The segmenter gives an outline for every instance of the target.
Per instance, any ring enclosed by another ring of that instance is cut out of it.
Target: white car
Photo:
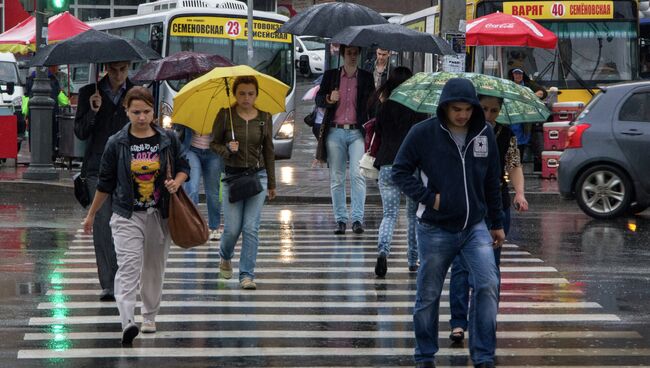
[[[325,41],[323,38],[316,36],[299,36],[295,38],[296,42],[296,47],[295,58],[296,66],[300,73],[308,77],[314,74],[321,74],[324,72],[325,46]],[[301,59],[306,65],[301,66]]]

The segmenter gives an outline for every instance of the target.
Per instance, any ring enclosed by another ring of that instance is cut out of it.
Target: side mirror
[[[309,57],[306,55],[301,55],[299,59],[299,72],[303,75],[308,75],[310,74]]]
[[[300,53],[304,52],[304,50],[301,46],[297,46],[296,49],[297,52]]]
[[[6,86],[3,90],[2,88],[2,92],[11,95],[14,93],[15,87],[15,83],[13,82],[7,82]]]

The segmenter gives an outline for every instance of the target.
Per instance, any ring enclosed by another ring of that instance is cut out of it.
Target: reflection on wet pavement
[[[368,205],[366,225],[369,230],[362,237],[349,233],[339,238],[331,234],[332,217],[329,205],[264,206],[256,274],[258,291],[241,291],[236,281],[218,278],[218,243],[187,251],[174,247],[170,253],[157,334],[138,336],[132,349],[119,346],[120,331],[115,303],[98,302],[99,289],[91,238],[81,233],[78,226],[84,212],[67,202],[45,212],[37,199],[0,203],[0,304],[4,317],[2,331],[4,365],[12,367],[138,367],[148,365],[176,368],[181,360],[184,367],[226,366],[231,367],[412,366],[413,338],[411,313],[415,294],[414,275],[407,270],[405,221],[402,217],[396,231],[387,277],[383,280],[374,278],[378,226],[382,208]],[[502,256],[502,285],[498,338],[498,366],[612,366],[640,366],[650,361],[649,320],[644,304],[650,297],[648,289],[648,245],[650,220],[647,216],[606,223],[589,220],[571,203],[558,208],[539,204],[534,211],[514,217],[512,234]],[[471,364],[466,347],[452,345],[448,338],[448,295],[446,286],[441,303],[440,351],[437,357],[438,366],[467,366]]]

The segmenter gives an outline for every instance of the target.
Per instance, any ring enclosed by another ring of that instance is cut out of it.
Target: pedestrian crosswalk
[[[379,367],[412,366],[413,345],[412,314],[415,292],[415,274],[408,271],[406,259],[406,237],[403,217],[396,228],[387,277],[379,280],[374,275],[378,223],[381,219],[380,208],[370,207],[367,213],[367,232],[362,235],[349,234],[339,237],[331,234],[330,206],[264,206],[256,275],[257,291],[240,290],[237,280],[222,280],[218,274],[218,243],[189,250],[173,247],[168,260],[161,309],[156,321],[158,333],[137,336],[133,348],[122,348],[119,342],[121,332],[115,303],[98,301],[99,290],[91,237],[77,230],[67,250],[53,260],[48,275],[49,289],[28,322],[28,329],[17,355],[19,361],[42,367],[55,362],[62,367],[138,367],[142,366],[239,367]],[[638,367],[650,361],[650,346],[643,335],[625,325],[617,315],[606,312],[600,304],[587,299],[581,284],[571,283],[554,267],[515,244],[506,244],[502,256],[502,281],[498,337],[497,361],[498,367]],[[437,356],[437,367],[472,366],[466,347],[453,345],[448,338],[449,305],[447,281],[441,303],[440,350]],[[232,262],[237,275],[238,253]]]

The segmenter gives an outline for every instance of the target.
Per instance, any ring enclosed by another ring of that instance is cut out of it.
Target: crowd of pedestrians
[[[444,86],[435,116],[421,114],[389,99],[392,91],[413,75],[407,67],[390,68],[390,51],[378,49],[368,71],[359,67],[360,48],[341,45],[342,66],[325,72],[315,102],[325,112],[317,139],[317,159],[328,163],[335,235],[344,235],[350,222],[353,234],[363,234],[366,181],[358,164],[364,154],[364,123],[374,116],[374,133],[379,143],[373,155],[383,207],[382,220],[378,230],[376,277],[385,277],[402,194],[406,194],[408,271],[417,273],[417,291],[414,311],[415,357],[417,367],[434,367],[434,357],[438,349],[438,310],[444,280],[451,266],[451,340],[462,341],[466,330],[470,330],[469,349],[476,367],[493,367],[496,342],[496,316],[498,307],[500,250],[509,229],[511,203],[519,211],[527,210],[520,153],[515,132],[495,122],[504,101],[498,98],[477,95],[471,81],[453,78]],[[89,141],[81,170],[94,197],[83,226],[86,232],[93,232],[102,301],[116,300],[122,323],[122,342],[129,345],[138,334],[156,332],[155,318],[160,306],[165,265],[170,242],[167,223],[169,196],[183,186],[193,201],[198,202],[199,183],[203,177],[211,240],[220,240],[220,277],[232,279],[235,243],[242,237],[238,276],[241,289],[256,289],[255,272],[261,213],[265,198],[274,199],[276,192],[272,115],[255,107],[259,89],[257,78],[250,76],[236,77],[232,87],[235,103],[217,114],[211,134],[205,135],[184,126],[178,135],[159,127],[154,117],[154,99],[148,89],[133,86],[127,77],[128,62],[109,63],[107,77],[81,90],[75,125],[76,136]],[[232,179],[245,174],[257,177],[262,190],[241,200],[234,197]],[[138,291],[143,301],[143,322],[139,327],[133,322]],[[350,176],[351,210],[346,205],[346,171]],[[508,180],[514,184],[515,198],[510,202]],[[170,179],[163,174],[169,164],[174,169]]]

